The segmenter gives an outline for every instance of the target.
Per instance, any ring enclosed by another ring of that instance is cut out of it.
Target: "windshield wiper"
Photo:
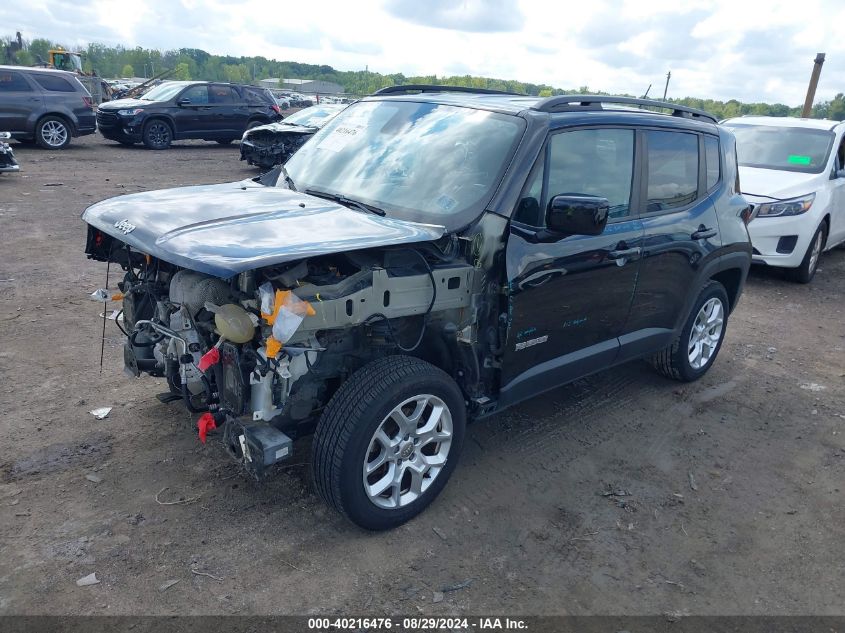
[[[280,174],[281,174],[285,182],[292,191],[298,191],[295,185],[286,168],[283,164],[279,165],[280,170]]]
[[[354,207],[360,210],[378,215],[383,217],[387,214],[383,209],[349,198],[341,194],[334,194],[318,190],[310,189],[306,189],[305,193],[310,195],[334,201],[344,205]]]

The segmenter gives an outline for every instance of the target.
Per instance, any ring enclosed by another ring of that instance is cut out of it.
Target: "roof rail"
[[[672,116],[685,117],[696,119],[705,119],[717,124],[717,117],[705,111],[667,102],[656,100],[626,97],[595,95],[560,95],[546,98],[534,105],[532,109],[543,112],[577,111],[586,110],[602,110],[602,104],[621,104],[635,106],[642,106],[672,110]]]
[[[464,93],[485,94],[527,96],[519,93],[501,91],[492,89],[457,86],[436,85],[424,84],[412,84],[410,85],[401,85],[385,87],[373,93],[375,95],[406,94],[420,92],[418,93],[435,92],[457,92]]]

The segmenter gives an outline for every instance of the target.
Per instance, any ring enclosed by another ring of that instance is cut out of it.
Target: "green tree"
[[[552,94],[552,89],[548,88],[547,88],[540,90],[538,94],[539,97],[551,97],[553,93]]]
[[[130,78],[135,76],[135,72],[133,66],[130,64],[125,64],[122,69],[121,76],[125,78]]]
[[[190,80],[191,76],[189,70],[189,65],[184,62],[176,64],[173,75],[168,79],[180,81]]]

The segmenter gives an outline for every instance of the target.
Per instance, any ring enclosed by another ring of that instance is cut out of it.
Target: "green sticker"
[[[794,155],[789,155],[787,161],[792,164],[805,165],[810,165],[812,161],[810,156]]]

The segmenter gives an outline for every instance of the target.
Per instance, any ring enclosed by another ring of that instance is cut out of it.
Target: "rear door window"
[[[75,87],[63,77],[56,75],[34,74],[33,76],[37,83],[43,88],[48,91],[55,92],[76,92]]]
[[[647,140],[648,177],[647,182],[647,204],[646,213],[665,211],[686,207],[698,198],[699,157],[698,134],[669,131],[656,131],[650,130],[645,132]]]
[[[11,92],[31,92],[32,89],[27,81],[20,73],[4,70],[0,70],[0,93]]]
[[[209,87],[209,92],[210,102],[214,104],[221,105],[233,104],[235,102],[240,100],[238,96],[234,94],[231,87],[223,85],[213,85]]]

